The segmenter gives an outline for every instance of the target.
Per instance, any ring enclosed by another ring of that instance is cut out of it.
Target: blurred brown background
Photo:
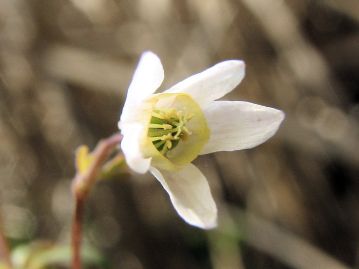
[[[0,0],[0,192],[2,214],[7,236],[14,245],[36,239],[44,239],[68,243],[72,205],[69,186],[74,172],[73,158],[75,147],[84,143],[93,147],[99,139],[115,132],[126,90],[141,52],[150,49],[159,55],[165,68],[165,82],[163,89],[188,76],[225,59],[238,58],[246,61],[247,76],[240,86],[226,98],[234,100],[244,100],[281,109],[286,112],[286,119],[276,136],[260,147],[246,151],[216,154],[199,158],[196,162],[208,177],[220,211],[220,228],[208,233],[187,225],[177,216],[161,186],[152,177],[133,175],[98,184],[91,196],[86,213],[86,241],[101,250],[108,262],[108,268],[134,269],[175,268],[211,268],[215,269],[250,268],[345,268],[343,264],[359,269],[359,104],[358,74],[359,62],[359,2],[355,0],[286,0],[50,0]]]

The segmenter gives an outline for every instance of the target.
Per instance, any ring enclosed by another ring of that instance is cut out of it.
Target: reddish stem
[[[102,167],[111,152],[120,142],[122,138],[121,134],[116,134],[103,140],[98,143],[95,149],[91,154],[93,158],[92,162],[90,166],[86,171],[82,173],[78,172],[73,180],[72,185],[72,189],[73,195],[75,199],[75,206],[73,218],[72,229],[72,269],[82,269],[81,256],[82,225],[82,219],[83,217],[85,200],[93,185],[101,172]]]
[[[1,224],[0,231],[0,256],[1,260],[3,260],[5,264],[6,264],[9,269],[11,269],[13,268],[8,243],[3,233],[2,225]]]
[[[82,198],[76,197],[75,204],[75,208],[73,221],[72,226],[72,254],[73,252],[72,261],[72,268],[75,269],[80,269],[82,268],[81,261],[81,249],[82,227],[82,220],[84,208],[84,199]]]

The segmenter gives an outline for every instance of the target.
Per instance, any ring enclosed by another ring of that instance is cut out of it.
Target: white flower
[[[123,135],[121,146],[127,162],[130,168],[139,173],[151,172],[157,179],[168,193],[175,209],[182,218],[191,225],[207,229],[215,227],[217,223],[217,209],[205,177],[198,168],[190,163],[199,155],[220,151],[231,151],[252,148],[264,142],[272,136],[277,130],[284,117],[284,113],[279,110],[242,101],[215,101],[234,89],[243,79],[245,72],[244,62],[237,60],[230,60],[222,62],[198,74],[192,76],[175,85],[162,93],[154,94],[164,80],[164,71],[159,58],[151,52],[144,52],[140,60],[128,90],[127,97],[120,120],[118,125]]]

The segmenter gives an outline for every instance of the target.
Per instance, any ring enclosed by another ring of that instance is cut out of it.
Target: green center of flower
[[[170,171],[177,170],[193,161],[200,153],[204,146],[208,141],[210,133],[205,116],[201,108],[190,95],[183,93],[162,93],[154,95],[146,101],[146,106],[144,105],[143,123],[147,128],[142,137],[140,143],[142,155],[146,158],[151,158],[151,165],[159,169]]]
[[[167,152],[175,148],[181,140],[186,140],[191,133],[186,126],[186,124],[193,116],[177,110],[173,108],[162,108],[160,109],[155,109],[152,111],[151,118],[148,131],[148,136],[157,150],[163,155],[166,156]]]

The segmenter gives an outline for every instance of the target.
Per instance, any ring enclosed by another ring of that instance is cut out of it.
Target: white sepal
[[[186,93],[192,96],[192,98],[196,100],[202,108],[204,108],[213,101],[225,95],[234,89],[242,80],[245,74],[245,65],[243,61],[237,60],[229,60],[217,64],[207,69],[200,73],[193,75],[182,81],[176,84],[165,92],[174,93]]]
[[[205,229],[210,229],[216,227],[217,223],[217,208],[212,196],[207,180],[200,170],[196,166],[189,164],[178,171],[160,171],[152,167],[150,169],[151,173],[157,178],[169,195],[173,205],[178,214],[189,224]]]
[[[284,118],[284,113],[280,110],[247,102],[235,101],[215,101],[204,111],[210,130],[211,128],[211,135],[209,140],[200,154],[206,154],[219,151],[231,151],[251,148],[261,144],[274,135]]]
[[[127,93],[126,101],[124,105],[121,117],[120,124],[127,121],[131,118],[132,114],[136,114],[136,111],[141,102],[153,94],[160,86],[164,78],[164,72],[163,67],[160,60],[157,55],[151,52],[144,52],[141,57],[134,74]]]
[[[144,158],[141,151],[140,146],[141,137],[143,133],[144,126],[140,124],[126,124],[122,126],[122,130],[123,138],[121,144],[121,148],[125,156],[126,162],[130,168],[136,172],[141,173],[146,173],[149,169],[151,161],[151,158]]]

